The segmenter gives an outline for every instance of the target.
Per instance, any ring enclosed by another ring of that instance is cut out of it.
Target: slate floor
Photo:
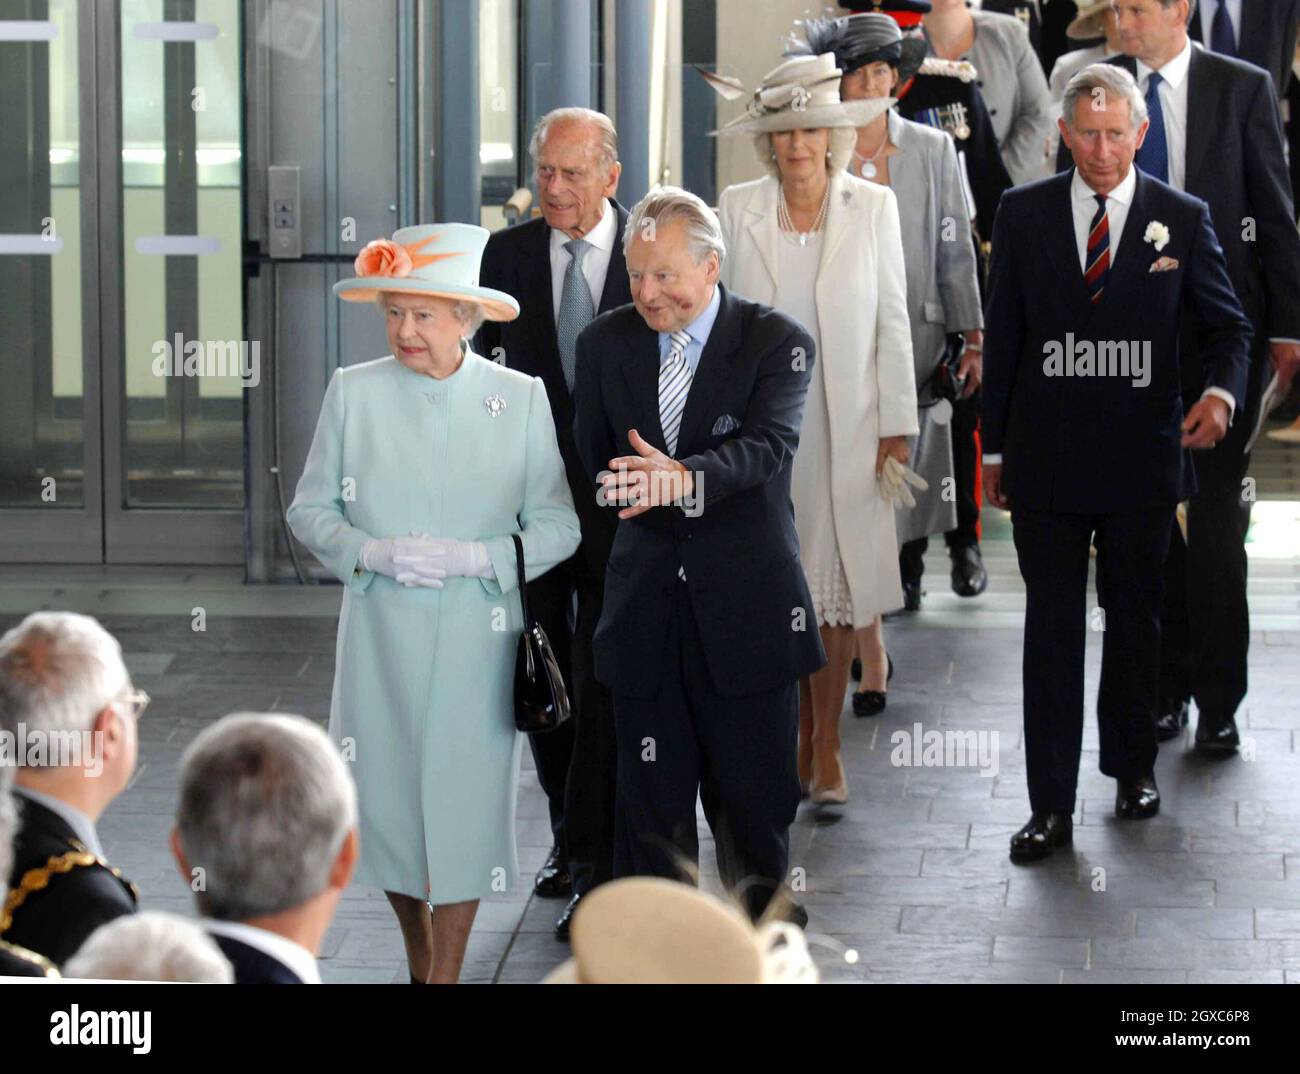
[[[1300,594],[1300,558],[1253,564],[1252,604],[1268,593],[1280,628],[1256,631],[1251,648],[1251,690],[1241,714],[1243,756],[1207,762],[1183,740],[1163,745],[1156,774],[1165,800],[1160,817],[1141,823],[1118,823],[1112,816],[1114,783],[1098,773],[1095,721],[1086,730],[1074,851],[1028,868],[1007,861],[1007,838],[1027,817],[1019,700],[1020,630],[1023,597],[1006,534],[991,523],[985,551],[993,581],[986,597],[962,602],[947,592],[946,561],[931,552],[926,611],[887,628],[897,671],[882,718],[842,720],[852,800],[835,814],[804,805],[792,833],[791,867],[811,916],[809,935],[825,980],[839,982],[1300,982],[1300,650]],[[166,851],[180,752],[202,726],[235,710],[291,711],[325,723],[332,675],[335,621],[332,615],[209,614],[204,632],[194,631],[189,614],[104,614],[102,619],[121,641],[136,682],[155,698],[141,726],[142,762],[133,784],[104,816],[100,829],[108,854],[143,889],[145,906],[190,914],[190,898]],[[550,933],[559,905],[530,898],[526,888],[482,904],[463,976],[467,982],[535,982],[568,954]],[[400,936],[382,892],[349,889],[323,950],[322,973],[329,982],[401,983],[407,980]],[[523,774],[518,808],[521,866],[531,875],[550,846],[544,801],[531,771]],[[896,764],[925,755],[910,740],[928,733],[958,732],[978,749],[964,766]],[[116,600],[110,573],[92,584],[51,589],[29,606],[77,607]],[[138,608],[190,602],[194,589],[174,579],[149,587],[135,574]],[[1100,636],[1089,638],[1088,690],[1095,697]],[[707,828],[702,830],[705,882],[716,886]],[[334,607],[338,590],[315,597]],[[18,619],[6,606],[0,628]]]

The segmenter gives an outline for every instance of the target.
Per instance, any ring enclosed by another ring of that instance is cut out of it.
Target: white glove
[[[426,533],[397,540],[402,543],[395,553],[396,580],[407,586],[442,588],[447,577],[493,577],[494,571],[485,544],[479,542],[429,537]]]
[[[897,507],[900,503],[909,508],[915,507],[916,500],[908,486],[909,484],[921,491],[928,490],[929,485],[921,476],[892,456],[887,456],[879,479],[882,496]]]
[[[372,539],[366,541],[362,548],[360,556],[360,565],[365,570],[382,574],[394,578],[397,572],[394,562],[397,539],[392,538]]]

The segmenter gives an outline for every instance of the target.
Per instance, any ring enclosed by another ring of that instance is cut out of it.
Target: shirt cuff
[[[1270,337],[1268,341],[1270,343],[1300,344],[1300,339],[1295,339],[1283,337]]]
[[[1001,453],[994,453],[992,454],[984,454],[982,457],[982,463],[985,465],[1002,465],[1003,457]]]
[[[1235,409],[1236,405],[1235,400],[1231,393],[1221,388],[1212,386],[1207,388],[1203,394],[1202,399],[1208,396],[1214,396],[1221,399],[1226,402],[1229,408],[1229,415],[1228,424],[1231,425],[1235,414]]]

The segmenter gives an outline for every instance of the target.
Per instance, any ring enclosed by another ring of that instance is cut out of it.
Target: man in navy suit
[[[715,216],[696,195],[668,186],[648,194],[630,214],[625,247],[633,304],[600,316],[578,337],[575,437],[598,500],[619,513],[620,522],[608,564],[603,612],[595,636],[596,675],[612,690],[618,750],[615,875],[679,876],[681,858],[698,859],[695,807],[698,792],[717,843],[721,876],[757,918],[787,875],[788,831],[801,797],[796,769],[798,680],[826,663],[799,555],[790,494],[791,472],[814,355],[812,339],[798,323],[771,308],[730,295],[717,281],[725,248]]]
[[[1076,164],[1073,170],[1005,194],[996,220],[987,312],[984,397],[984,487],[990,503],[1011,510],[1015,545],[1025,586],[1024,719],[1031,820],[1011,838],[1012,860],[1035,860],[1070,842],[1082,737],[1085,630],[1105,629],[1098,711],[1101,771],[1117,780],[1116,815],[1122,819],[1148,818],[1160,809],[1154,770],[1163,569],[1177,503],[1194,494],[1196,481],[1188,449],[1208,449],[1226,436],[1233,411],[1244,397],[1251,328],[1234,293],[1207,206],[1132,167],[1149,125],[1144,101],[1132,76],[1118,67],[1097,63],[1076,75],[1067,88],[1060,130]],[[1179,337],[1183,317],[1195,324],[1205,377],[1203,394],[1184,415],[1180,380]],[[1090,542],[1097,546],[1099,609],[1085,611]]]
[[[1232,753],[1240,742],[1234,714],[1247,692],[1250,631],[1245,543],[1253,499],[1245,482],[1250,457],[1245,450],[1268,378],[1276,371],[1283,387],[1300,371],[1300,250],[1275,86],[1259,67],[1194,45],[1188,39],[1189,0],[1125,0],[1117,5],[1119,34],[1125,55],[1109,61],[1133,73],[1148,105],[1151,126],[1135,162],[1142,171],[1205,201],[1225,255],[1230,281],[1255,331],[1248,380],[1227,436],[1219,445],[1196,456],[1197,493],[1188,505],[1185,540],[1180,529],[1172,535],[1166,567],[1166,596],[1162,611],[1161,694],[1157,720],[1158,739],[1175,739],[1189,721],[1191,699],[1197,705],[1196,747],[1208,753]],[[1196,399],[1207,376],[1193,325],[1186,325],[1181,343],[1185,405]],[[1243,14],[1241,41],[1250,40]]]
[[[527,585],[529,604],[553,645],[575,709],[575,719],[550,733],[528,736],[542,786],[548,798],[554,848],[534,883],[537,895],[569,899],[555,927],[558,938],[567,939],[570,921],[583,894],[612,877],[615,758],[613,719],[608,691],[594,677],[590,647],[602,605],[605,569],[618,520],[595,503],[572,437],[575,345],[578,334],[597,314],[631,302],[622,242],[627,213],[613,198],[621,170],[615,128],[604,114],[581,108],[563,108],[547,114],[538,124],[531,145],[542,216],[493,234],[484,251],[479,283],[518,297],[522,314],[513,322],[485,322],[477,336],[477,352],[544,381],[582,532],[581,546],[571,558]]]

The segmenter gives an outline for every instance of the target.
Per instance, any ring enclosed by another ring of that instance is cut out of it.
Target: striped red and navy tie
[[[1094,304],[1100,301],[1108,280],[1110,267],[1110,252],[1108,216],[1106,210],[1106,197],[1102,195],[1094,195],[1099,207],[1091,223],[1087,244],[1085,279],[1091,299]]]

